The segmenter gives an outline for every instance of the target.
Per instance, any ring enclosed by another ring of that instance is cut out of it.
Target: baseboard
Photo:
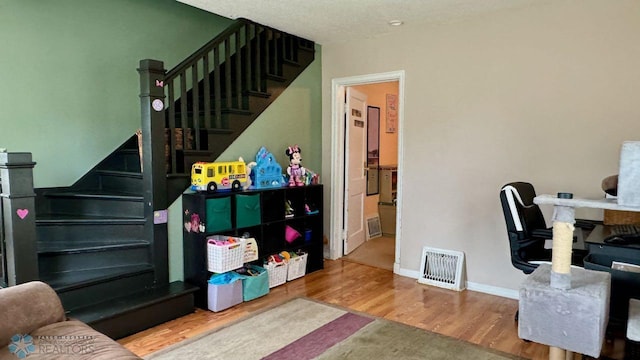
[[[418,279],[420,275],[419,271],[400,268],[400,266],[398,263],[394,263],[394,273],[403,276],[411,278]]]
[[[519,299],[519,294],[518,290],[509,289],[482,284],[467,281],[466,286],[467,290],[479,292],[497,296],[514,299]],[[398,263],[394,263],[394,272],[395,274],[411,278],[418,279],[420,275],[419,271],[412,270],[401,268]]]
[[[518,300],[519,298],[519,291],[517,290],[509,289],[482,284],[466,281],[467,289],[470,290],[497,296]]]

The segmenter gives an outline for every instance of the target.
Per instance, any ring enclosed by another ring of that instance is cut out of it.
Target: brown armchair
[[[140,358],[107,336],[96,331],[86,324],[76,320],[67,319],[60,300],[54,290],[45,283],[35,281],[0,290],[0,360],[13,360],[25,358],[29,360],[40,359],[120,359],[124,360]]]

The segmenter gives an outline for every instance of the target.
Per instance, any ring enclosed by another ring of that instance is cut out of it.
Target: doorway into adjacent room
[[[392,270],[399,268],[400,240],[398,234],[400,215],[398,211],[400,184],[398,175],[401,170],[400,152],[402,97],[403,72],[398,72],[335,80],[343,83],[333,92],[337,100],[341,99],[342,109],[338,112],[345,115],[336,126],[336,115],[334,115],[334,131],[337,131],[340,139],[333,144],[341,164],[335,177],[345,181],[337,181],[342,195],[333,205],[332,216],[341,216],[339,223],[339,240],[332,242],[332,254],[347,260],[385,269]],[[356,123],[356,119],[350,118],[350,110],[345,108],[349,102],[346,94],[350,92],[355,92],[365,99],[366,104],[363,108],[366,113],[364,146],[360,146],[360,141],[354,141],[353,136],[361,133],[346,127]],[[353,175],[361,171],[362,166],[354,167],[352,159],[362,159],[366,184],[366,196],[360,198],[350,195],[350,184],[354,184],[349,177],[349,171]],[[350,235],[361,231],[363,228],[366,232],[364,242],[350,240]]]

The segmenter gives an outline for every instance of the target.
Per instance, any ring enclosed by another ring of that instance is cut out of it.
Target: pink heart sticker
[[[27,209],[17,209],[16,214],[22,219],[27,218],[25,217],[29,214],[29,210]]]

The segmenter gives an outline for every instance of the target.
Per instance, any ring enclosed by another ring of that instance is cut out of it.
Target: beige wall
[[[351,87],[367,96],[367,106],[380,107],[380,126],[379,130],[380,142],[380,165],[386,165],[397,164],[398,158],[398,135],[397,131],[393,133],[387,133],[385,128],[386,118],[386,94],[391,94],[398,95],[398,81],[354,86]],[[365,211],[364,209],[365,218],[378,213],[378,207],[379,195],[371,195],[365,197]]]
[[[534,183],[539,193],[573,192],[577,197],[601,198],[600,182],[606,176],[617,173],[620,145],[625,140],[640,140],[640,2],[636,0],[558,0],[550,4],[496,13],[464,22],[433,27],[406,24],[393,35],[356,42],[323,44],[323,149],[331,149],[331,80],[335,78],[402,70],[406,73],[404,122],[400,141],[403,147],[402,209],[400,268],[413,272],[419,269],[421,248],[425,245],[462,251],[466,254],[468,280],[473,283],[500,288],[517,289],[524,276],[510,264],[507,238],[498,197],[500,187],[509,181],[524,180]],[[323,172],[326,180],[331,169],[329,151],[324,151]],[[601,212],[579,210],[577,216],[601,217]],[[552,209],[544,208],[547,217]]]

